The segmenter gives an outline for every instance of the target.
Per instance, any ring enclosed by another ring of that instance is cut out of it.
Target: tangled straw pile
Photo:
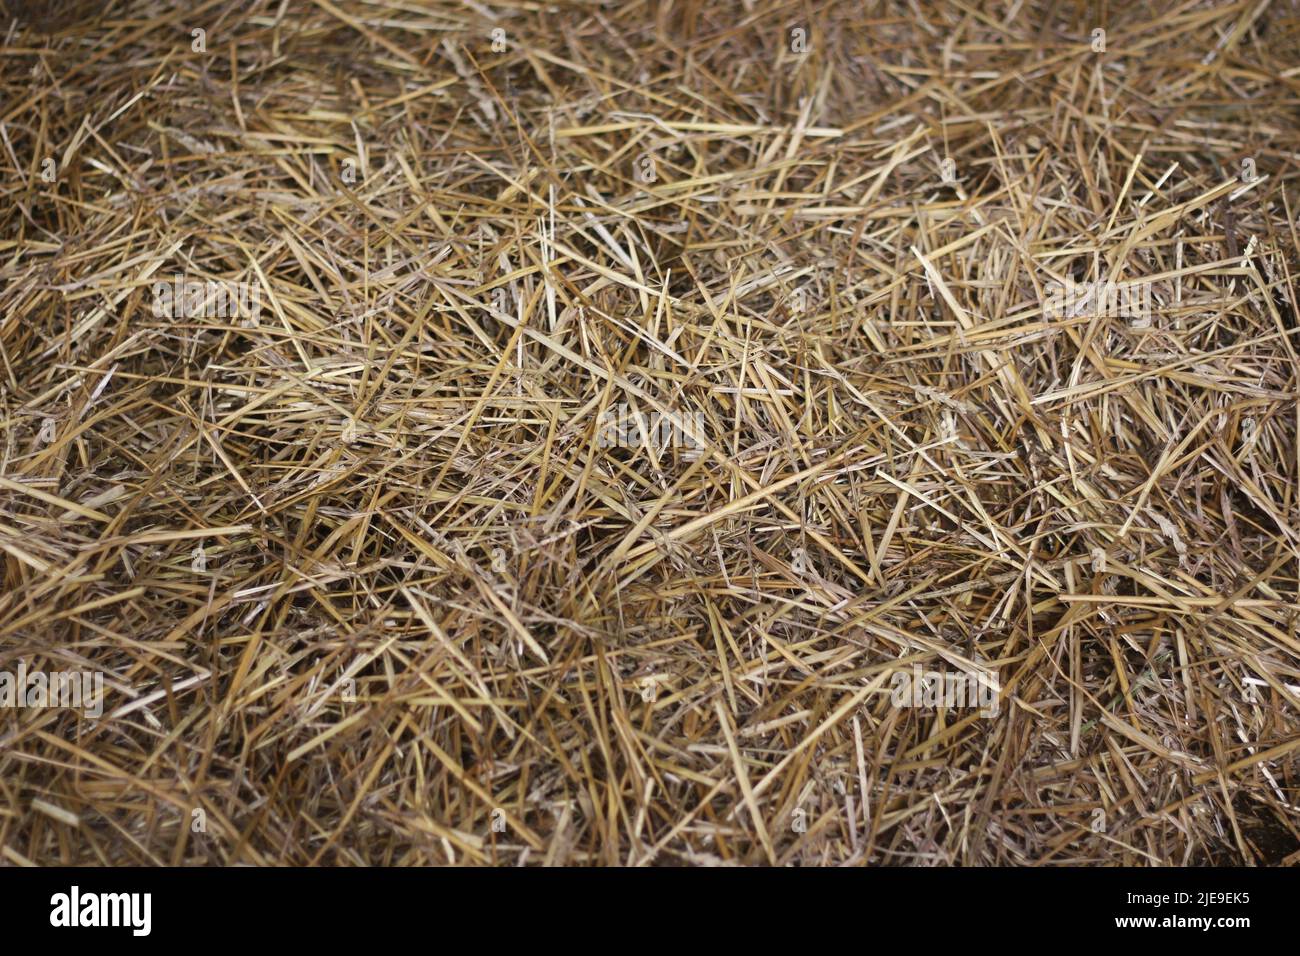
[[[9,863],[696,864],[1296,863],[1300,858],[1300,454],[1297,447],[1297,169],[1300,14],[1283,0],[1102,5],[1043,0],[787,3],[302,0],[62,4],[5,2],[0,228],[0,670],[103,671],[104,716],[51,707],[0,709],[0,856]],[[912,669],[997,679],[998,713],[899,704],[891,689]],[[1043,303],[1066,282],[1144,284],[1149,314]],[[652,427],[603,431],[613,414]]]

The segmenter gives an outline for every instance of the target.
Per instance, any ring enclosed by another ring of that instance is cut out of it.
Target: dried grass
[[[305,2],[7,3],[0,124],[0,475],[0,668],[99,669],[108,675],[107,713],[97,721],[63,709],[0,710],[0,857],[10,863],[718,864],[1296,863],[1300,858],[1300,454],[1297,449],[1296,222],[1300,15],[1283,0],[1103,5],[1061,2],[607,3]],[[890,681],[912,668],[990,670],[1001,682],[1000,713],[893,706]],[[155,316],[152,285],[173,275],[253,284],[262,298],[258,319]],[[1065,278],[1151,282],[1150,322],[1105,315],[1043,316],[1049,283]],[[601,413],[622,403],[681,422],[702,415],[704,449],[602,446]],[[791,52],[791,29],[808,30],[809,53]]]

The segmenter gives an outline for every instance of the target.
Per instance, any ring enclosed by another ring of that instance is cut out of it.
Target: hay
[[[417,3],[346,1],[6,4],[3,68],[0,385],[0,670],[103,672],[104,715],[53,706],[0,709],[0,857],[9,863],[728,864],[1296,863],[1300,856],[1296,216],[1300,19],[1287,2],[1067,3]],[[953,674],[997,687],[992,708],[952,693]]]

